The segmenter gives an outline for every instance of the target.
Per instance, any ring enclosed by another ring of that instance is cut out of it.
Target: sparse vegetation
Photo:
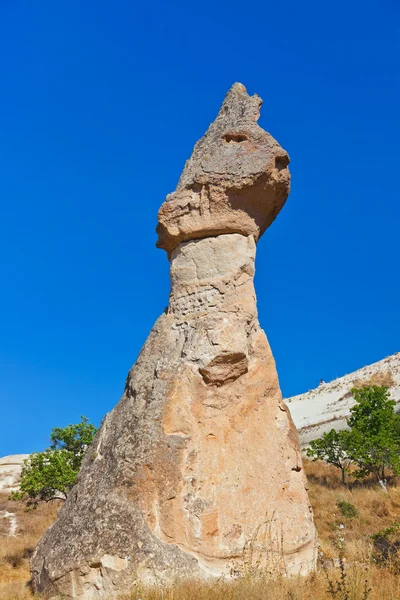
[[[307,600],[311,597],[316,600],[398,600],[400,596],[400,487],[396,486],[395,474],[400,470],[398,461],[400,454],[400,418],[394,412],[394,406],[385,387],[368,386],[352,390],[356,400],[349,420],[350,432],[331,431],[311,445],[309,455],[313,460],[304,464],[310,485],[309,492],[320,541],[319,556],[319,570],[310,576],[289,578],[273,575],[261,566],[257,552],[250,544],[244,549],[242,566],[234,573],[234,580],[230,582],[179,582],[171,586],[160,585],[148,590],[139,586],[120,600]],[[40,536],[55,517],[60,501],[53,504],[41,503],[35,511],[29,510],[25,502],[0,499],[0,509],[16,513],[18,525],[17,537],[6,537],[6,528],[0,529],[0,600],[30,600],[34,598],[29,587],[29,559]],[[45,452],[38,454],[24,468],[22,490],[25,499],[50,499],[60,489],[70,490],[83,457],[95,431],[85,418],[80,423],[64,429],[54,428],[51,437],[52,446]],[[392,485],[386,493],[373,482],[378,476],[388,478]],[[61,456],[66,458],[66,464],[62,459],[57,470],[55,465]],[[353,476],[343,487],[347,473]],[[264,525],[267,539],[269,520]],[[49,478],[50,484],[43,484]]]
[[[360,379],[355,379],[353,382],[353,388],[359,389],[363,387],[369,386],[388,387],[386,388],[392,387],[395,383],[391,370],[385,371],[379,371],[373,374],[370,378],[362,380]]]
[[[64,428],[54,428],[50,434],[51,446],[43,452],[31,454],[24,464],[21,475],[20,491],[12,493],[13,500],[23,500],[30,506],[36,506],[40,501],[65,500],[76,479],[83,458],[96,432],[96,428],[85,417],[81,417],[81,421],[77,424],[70,425]]]
[[[388,469],[396,474],[400,474],[400,415],[395,413],[395,402],[391,400],[387,387],[372,385],[351,389],[356,403],[350,410],[350,416],[347,422],[351,430],[338,432],[333,429],[316,440],[312,441],[306,455],[315,460],[323,460],[341,470],[343,485],[345,481],[345,474],[350,472],[350,464],[357,467],[351,470],[353,477],[361,479],[372,474],[386,492],[386,473]]]
[[[347,446],[347,440],[349,435],[349,431],[338,431],[332,429],[328,432],[324,433],[322,437],[315,440],[311,441],[310,446],[307,450],[307,456],[315,461],[317,460],[321,460],[339,469],[340,469],[342,483],[345,484],[345,477],[347,472],[348,474],[351,461],[346,450]]]
[[[29,561],[39,538],[47,527],[51,525],[55,518],[60,502],[40,504],[37,509],[33,511],[27,508],[23,502],[10,501],[6,496],[0,496],[0,510],[12,512],[17,515],[17,536],[7,538],[6,529],[0,539],[0,600],[32,600],[33,596],[28,585],[29,579]]]
[[[342,515],[347,518],[357,518],[359,515],[357,508],[351,503],[345,500],[340,500],[342,501],[338,501],[337,505]]]
[[[353,390],[356,403],[351,409],[351,415],[348,421],[351,431],[347,441],[347,450],[352,460],[358,467],[353,473],[355,477],[362,478],[372,473],[385,491],[386,489],[386,470],[391,469],[395,474],[400,473],[400,416],[394,412],[395,402],[391,400],[386,386],[367,386]]]
[[[339,470],[325,463],[306,461],[305,468],[309,481],[309,491],[320,542],[319,571],[311,576],[290,579],[282,578],[272,581],[266,573],[256,577],[253,573],[228,584],[222,582],[212,583],[178,583],[172,587],[160,586],[150,590],[138,589],[122,600],[212,600],[311,600],[330,600],[334,597],[328,588],[327,574],[336,591],[336,585],[346,573],[346,588],[350,592],[349,600],[400,600],[400,577],[396,568],[397,560],[397,543],[400,539],[398,523],[400,512],[400,489],[393,478],[386,494],[375,484],[372,474],[362,480],[352,479],[347,487],[343,487]],[[53,520],[60,503],[40,504],[35,511],[28,510],[22,502],[12,503],[4,499],[0,504],[0,509],[16,512],[18,521],[17,538],[0,537],[0,600],[33,600],[33,596],[27,586],[29,579],[29,556],[43,531]],[[342,514],[339,503],[346,503],[358,510],[358,517],[350,518]],[[375,540],[386,536],[390,548],[386,555],[379,550],[382,546]],[[338,537],[346,538],[341,551],[338,545]],[[17,566],[13,566],[16,556],[22,557]],[[336,600],[342,600],[341,595],[336,595]],[[342,552],[342,568],[339,560]]]

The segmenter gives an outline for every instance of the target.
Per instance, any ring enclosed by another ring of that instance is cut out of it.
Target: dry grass
[[[337,543],[338,531],[343,531],[346,542],[346,556],[349,561],[356,561],[365,562],[371,552],[371,540],[370,536],[392,525],[395,520],[400,518],[400,487],[395,486],[393,481],[389,481],[388,491],[386,495],[371,477],[361,482],[349,479],[350,483],[348,488],[341,484],[338,469],[319,462],[314,463],[306,462],[305,466],[310,485],[309,493],[321,546],[321,550],[326,558],[338,557]],[[347,518],[341,514],[337,503],[341,501],[346,501],[355,506],[359,513],[357,518]],[[344,530],[339,529],[340,525],[344,525]]]
[[[342,487],[338,470],[321,463],[306,463],[305,467],[309,480],[309,488],[324,561],[339,557],[338,538],[344,536],[346,564],[345,575],[348,592],[333,596],[328,590],[327,575],[335,582],[340,578],[339,569],[320,570],[309,577],[285,579],[279,578],[273,581],[268,577],[249,577],[229,583],[219,582],[210,584],[202,583],[177,583],[173,586],[154,588],[149,590],[139,589],[122,599],[125,600],[332,600],[400,600],[400,578],[392,566],[381,568],[371,561],[373,549],[371,535],[392,525],[395,520],[400,518],[400,488],[392,481],[387,495],[372,480],[352,483],[348,488]],[[55,518],[57,507],[52,504],[40,506],[36,511],[26,511],[22,504],[0,499],[0,509],[17,513],[19,526],[16,538],[7,538],[0,534],[0,600],[33,600],[29,587],[29,555],[43,531]],[[357,507],[358,516],[351,518],[342,515],[337,505],[343,500]],[[365,595],[365,590],[370,588],[371,592]]]
[[[365,386],[382,386],[391,387],[395,385],[395,383],[391,370],[386,370],[388,371],[377,372],[372,375],[369,379],[365,380],[357,379],[353,381],[353,387],[357,388],[357,389],[361,388]]]
[[[378,571],[374,569],[368,572],[363,567],[353,567],[346,572],[346,585],[349,591],[348,596],[342,595],[332,596],[328,591],[328,583],[325,573],[319,572],[306,578],[285,579],[281,578],[274,581],[267,579],[245,579],[231,583],[218,582],[211,584],[200,583],[177,584],[169,588],[162,588],[145,591],[141,590],[120,599],[123,600],[331,600],[335,597],[339,600],[400,600],[400,587],[397,578],[389,572]],[[365,596],[365,589],[374,588],[369,595]],[[335,581],[338,575],[332,572],[329,576]]]
[[[0,534],[0,600],[32,600],[33,596],[30,591],[28,584],[30,578],[29,569],[29,560],[38,540],[46,528],[54,521],[57,511],[57,507],[51,504],[39,506],[35,511],[27,510],[22,503],[10,501],[5,496],[0,496],[0,511],[8,511],[16,514],[18,522],[17,536],[8,538],[9,519],[2,519]]]

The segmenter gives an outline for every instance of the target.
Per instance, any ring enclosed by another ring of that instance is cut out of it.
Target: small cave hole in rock
[[[248,139],[247,136],[243,134],[225,134],[223,139],[227,142],[230,143],[232,142],[237,143],[241,143],[249,140]]]
[[[279,156],[275,158],[275,166],[278,170],[282,170],[286,168],[289,164],[289,157],[286,155],[282,156]]]

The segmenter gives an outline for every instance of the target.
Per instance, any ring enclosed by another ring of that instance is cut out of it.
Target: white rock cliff
[[[18,489],[19,480],[24,460],[28,458],[30,454],[19,454],[15,455],[11,455],[0,458],[0,492],[9,493]]]
[[[331,429],[341,430],[347,427],[346,420],[350,413],[350,409],[354,404],[354,400],[350,390],[356,386],[371,384],[380,385],[387,385],[391,394],[391,398],[399,405],[400,401],[400,352],[395,354],[330,382],[322,384],[316,388],[302,394],[294,396],[285,400],[289,407],[293,419],[299,433],[300,443],[302,448],[308,447],[309,443]]]

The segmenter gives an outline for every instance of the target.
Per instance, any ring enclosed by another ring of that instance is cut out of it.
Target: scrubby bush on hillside
[[[347,518],[354,518],[358,517],[359,514],[357,508],[351,503],[345,500],[343,500],[336,503],[342,515]]]

